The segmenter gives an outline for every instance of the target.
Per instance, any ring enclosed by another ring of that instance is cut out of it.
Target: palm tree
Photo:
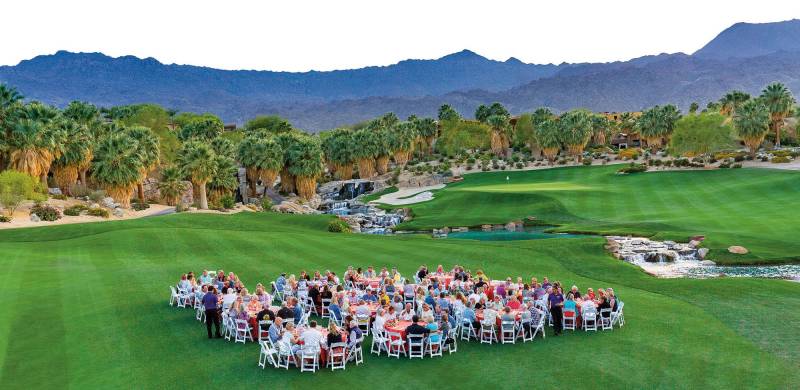
[[[744,92],[737,90],[735,90],[728,93],[722,98],[720,99],[719,103],[721,107],[719,112],[724,115],[732,117],[735,115],[737,109],[745,102],[750,99],[750,95]]]
[[[460,120],[461,118],[457,111],[453,107],[448,104],[443,104],[438,111],[438,121]]]
[[[92,167],[92,174],[94,179],[117,203],[126,208],[130,206],[130,200],[134,187],[141,179],[141,174],[143,167],[142,154],[137,150],[138,142],[126,133],[108,134],[100,140],[94,153],[94,161]]]
[[[261,136],[248,136],[240,142],[237,154],[240,162],[245,168],[252,195],[255,196],[257,180],[261,179],[267,190],[271,190],[275,180],[283,165],[284,159],[284,152],[280,144],[271,136],[259,137]]]
[[[233,159],[236,155],[237,149],[233,142],[227,138],[217,137],[212,140],[210,145],[217,155],[225,156]]]
[[[438,132],[438,124],[431,118],[423,118],[412,121],[416,128],[417,133],[420,138],[421,142],[424,146],[422,152],[427,155],[431,154],[435,140],[436,140]]]
[[[581,161],[583,151],[592,136],[592,124],[591,115],[588,111],[582,110],[572,110],[562,115],[559,121],[561,143],[566,146],[570,155],[576,157],[577,161]]]
[[[733,122],[738,134],[750,151],[750,154],[753,158],[769,130],[770,120],[770,112],[766,105],[758,99],[746,101],[741,107],[736,110]]]
[[[93,158],[93,150],[92,152],[93,141],[91,135],[86,127],[69,118],[63,118],[58,124],[60,131],[64,133],[63,154],[53,162],[52,167],[54,178],[58,186],[63,193],[70,195],[72,187],[75,185],[79,177],[79,171],[83,168],[90,165]]]
[[[626,144],[630,147],[632,136],[636,130],[637,119],[631,112],[625,112],[620,115],[618,126],[621,132],[625,134],[626,138]]]
[[[674,105],[666,105],[664,106],[655,106],[648,110],[646,110],[638,120],[636,126],[640,134],[646,141],[648,146],[658,150],[666,139],[667,143],[674,129],[675,124],[680,117],[680,113]]]
[[[238,168],[233,158],[225,155],[216,154],[214,161],[216,167],[215,172],[208,184],[210,191],[209,197],[212,203],[218,203],[223,197],[228,196],[238,187],[238,179],[237,181]]]
[[[329,169],[341,180],[348,180],[352,178],[353,174],[353,166],[355,162],[354,152],[356,146],[354,142],[353,131],[349,129],[341,128],[331,131],[323,141],[322,146],[326,161],[329,165]]]
[[[530,149],[532,156],[538,157],[542,155],[542,149],[537,137],[537,129],[540,124],[548,120],[552,120],[556,118],[553,112],[548,107],[539,107],[531,114],[532,132],[528,138],[528,146]]]
[[[183,181],[185,175],[181,169],[178,166],[172,165],[164,168],[161,172],[162,179],[158,184],[159,191],[161,196],[168,205],[173,206],[177,204],[180,198],[186,189],[186,185]]]
[[[780,148],[780,136],[781,130],[784,124],[784,119],[791,115],[794,102],[794,98],[786,86],[780,83],[773,83],[764,88],[760,97],[762,101],[770,111],[770,128],[775,134],[776,140],[775,145]]]
[[[592,141],[594,145],[602,146],[607,145],[611,131],[614,125],[608,118],[603,115],[591,115],[592,127]]]
[[[354,152],[354,157],[356,158],[358,165],[359,177],[364,179],[372,178],[375,174],[375,157],[379,154],[380,142],[375,132],[367,128],[364,128],[357,131],[353,134],[353,139],[356,146]]]
[[[696,102],[692,102],[690,105],[689,109],[689,113],[693,115],[696,114],[698,109],[699,109],[699,104]]]
[[[378,174],[382,175],[387,173],[390,159],[394,152],[390,138],[390,127],[378,127],[373,130],[375,134],[378,148],[377,149],[378,153],[375,160],[375,168]]]
[[[215,160],[217,155],[208,144],[197,140],[190,140],[182,145],[177,157],[177,161],[181,169],[189,177],[191,182],[198,188],[199,196],[199,209],[208,209],[208,203],[206,185],[215,175],[218,167]]]
[[[147,177],[149,173],[156,169],[160,162],[160,155],[159,140],[157,136],[152,132],[150,128],[142,126],[133,126],[126,130],[127,134],[136,141],[136,149],[139,154],[142,165],[140,173],[140,179],[137,183],[137,191],[140,204],[145,202],[144,195],[143,182]]]
[[[486,118],[485,121],[491,128],[491,149],[494,154],[499,157],[505,157],[510,144],[510,138],[509,134],[511,130],[508,116],[500,114],[495,114]]]
[[[550,162],[552,164],[561,148],[560,135],[560,125],[556,119],[546,119],[535,126],[536,142],[541,147],[544,155]]]
[[[399,124],[391,131],[389,139],[391,146],[390,146],[394,153],[394,159],[396,164],[401,167],[405,166],[409,160],[414,150],[414,146],[418,135],[416,126],[411,122],[403,122]]]
[[[278,134],[276,139],[283,152],[283,159],[280,174],[280,181],[281,191],[288,194],[295,192],[296,188],[295,178],[290,169],[292,162],[289,150],[298,142],[301,135],[297,132],[291,131]]]
[[[6,140],[6,146],[9,151],[9,168],[26,173],[34,177],[38,177],[45,186],[47,185],[47,178],[52,162],[61,155],[63,148],[63,134],[53,122],[58,112],[51,108],[37,103],[31,103],[9,114],[12,125],[11,131]]]
[[[302,198],[308,200],[312,198],[316,192],[317,178],[322,174],[323,170],[322,156],[323,156],[321,145],[318,137],[304,136],[297,140],[288,151],[290,162],[290,172],[295,178],[296,187],[298,195]]]

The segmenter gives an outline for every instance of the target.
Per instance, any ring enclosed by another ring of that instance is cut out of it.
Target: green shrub
[[[263,197],[261,201],[261,208],[263,212],[270,212],[273,205],[271,199],[268,197]]]
[[[101,190],[95,190],[97,191],[92,191],[89,195],[90,200],[91,200],[96,203],[99,203],[102,199],[106,197],[105,191]]]
[[[71,216],[78,216],[84,211],[88,210],[88,206],[81,204],[76,204],[65,209],[63,213],[64,215]]]
[[[0,223],[8,223],[12,221],[12,217],[4,215],[0,215]]]
[[[773,163],[788,163],[792,160],[788,157],[784,156],[779,156],[777,157],[773,157],[771,161]]]
[[[737,164],[733,164],[732,167],[732,168],[736,169],[737,168],[742,168],[742,164],[738,163]]]
[[[521,169],[524,168],[524,164],[521,162],[517,162],[515,165],[515,166],[517,169]]]
[[[96,217],[109,218],[110,215],[108,210],[107,210],[103,208],[95,207],[97,208],[91,208],[87,210],[87,215],[93,216]]]
[[[348,224],[343,220],[337,218],[331,220],[328,225],[328,231],[335,233],[350,233],[351,230]]]
[[[647,171],[648,167],[644,164],[630,163],[631,164],[627,166],[618,170],[617,173],[625,174],[638,173]]]
[[[51,198],[61,200],[66,200],[67,198],[68,197],[64,194],[54,194],[56,195],[51,195]]]
[[[61,212],[57,209],[51,206],[42,203],[38,203],[32,207],[30,213],[35,214],[43,221],[56,221],[62,217]]]
[[[619,151],[618,156],[619,159],[626,160],[636,160],[638,159],[640,154],[640,150],[635,148],[626,148],[628,149],[623,149]]]
[[[70,193],[75,197],[89,197],[92,191],[86,186],[82,184],[74,184],[70,189]]]
[[[233,209],[235,206],[235,200],[232,196],[228,195],[221,197],[220,202],[221,206],[225,209]]]
[[[131,208],[135,210],[136,211],[140,211],[145,210],[150,208],[150,204],[145,202],[144,203],[140,202],[136,202],[131,204]]]
[[[772,151],[771,154],[775,157],[789,157],[793,156],[793,155],[792,151],[788,150],[775,150],[777,151]]]
[[[592,164],[592,160],[588,158],[584,159],[583,158],[582,165],[587,166],[591,166]]]

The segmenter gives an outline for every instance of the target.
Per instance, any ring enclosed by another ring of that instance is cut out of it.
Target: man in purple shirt
[[[218,308],[218,298],[216,294],[216,289],[212,287],[202,298],[202,303],[205,310],[208,339],[212,339],[212,322],[215,326],[216,332],[216,338],[221,338],[220,329],[220,322]]]
[[[553,288],[553,292],[548,295],[548,304],[550,312],[552,316],[554,328],[554,333],[557,337],[561,333],[562,329],[562,319],[563,315],[562,310],[564,303],[564,298],[560,287],[556,287],[558,288]]]

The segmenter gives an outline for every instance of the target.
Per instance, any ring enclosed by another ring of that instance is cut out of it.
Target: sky
[[[62,50],[77,52],[101,52],[113,56],[153,57],[164,63],[190,64],[225,69],[248,69],[292,71],[347,69],[373,65],[388,65],[404,59],[433,59],[468,48],[490,59],[504,60],[512,56],[529,63],[606,62],[666,52],[694,52],[724,29],[737,22],[771,22],[800,17],[800,1],[774,0],[745,1],[623,0],[480,1],[410,0],[395,1],[311,0],[191,0],[90,1],[86,0],[6,0],[0,7],[6,39],[0,40],[0,65],[15,65],[21,60]]]

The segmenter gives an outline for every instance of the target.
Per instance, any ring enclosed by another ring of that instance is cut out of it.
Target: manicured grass
[[[366,388],[387,385],[409,388],[518,388],[536,386],[583,388],[796,388],[800,382],[797,363],[800,359],[800,311],[800,284],[773,280],[658,280],[603,253],[601,238],[500,242],[335,234],[325,232],[328,217],[244,213],[230,216],[180,214],[128,221],[0,231],[0,251],[3,255],[0,290],[5,300],[0,316],[0,388],[96,388],[287,387]],[[545,276],[584,288],[614,287],[626,306],[626,327],[592,335],[578,332],[517,345],[460,344],[458,353],[441,358],[410,361],[365,354],[365,364],[335,373],[325,371],[314,374],[257,367],[258,347],[205,339],[205,328],[195,320],[193,311],[168,307],[168,285],[175,283],[179,273],[206,268],[238,272],[249,286],[273,280],[277,273],[332,269],[341,273],[347,265],[394,265],[408,275],[421,263],[481,267],[493,278]]]
[[[649,172],[622,176],[614,174],[619,166],[575,167],[519,172],[499,172],[465,175],[464,180],[437,191],[434,200],[411,206],[416,218],[400,227],[406,229],[415,229],[504,223],[533,216],[539,221],[560,225],[561,231],[647,235],[662,239],[687,240],[690,236],[705,235],[714,260],[728,264],[800,262],[800,243],[797,239],[798,223],[800,219],[800,172],[760,169],[738,169],[703,171],[677,171]],[[751,251],[746,255],[728,254],[727,247],[740,244]]]

